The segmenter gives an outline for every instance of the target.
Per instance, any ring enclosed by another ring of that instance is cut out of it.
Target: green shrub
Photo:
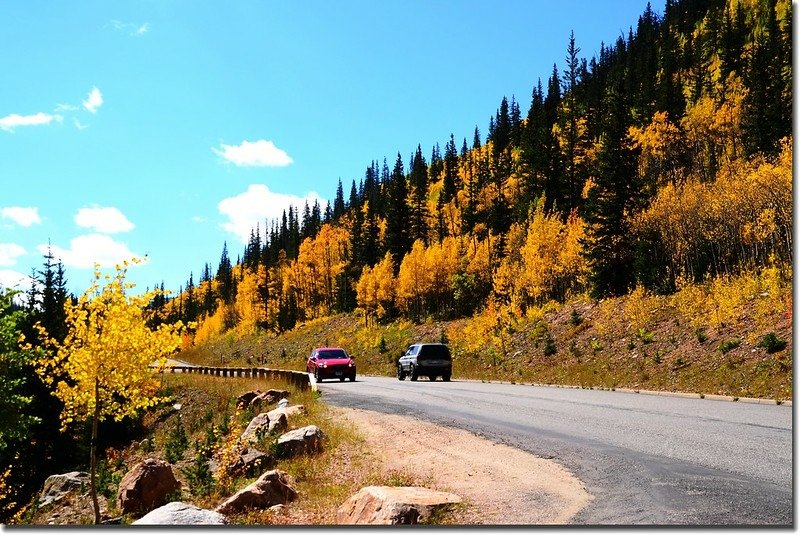
[[[190,491],[194,496],[205,496],[211,493],[214,487],[214,480],[212,472],[209,466],[209,460],[211,456],[211,449],[196,443],[195,445],[196,453],[192,464],[182,470],[187,479]]]
[[[696,339],[697,337],[698,342],[702,343],[706,342],[708,338],[703,328],[697,328],[695,331]]]
[[[583,319],[581,315],[574,309],[572,309],[570,319],[569,321],[571,325],[576,326],[580,325],[582,323]]]
[[[767,334],[758,342],[757,347],[760,347],[766,349],[767,353],[771,354],[785,349],[787,344],[786,340],[779,338],[773,331]]]
[[[175,426],[168,432],[164,448],[165,448],[165,455],[168,462],[173,463],[183,459],[186,451],[189,445],[189,438],[182,424],[181,418],[179,417]]]
[[[644,328],[640,328],[637,333],[637,335],[644,344],[648,344],[652,342],[654,338],[654,333]]]
[[[719,350],[724,354],[740,346],[742,340],[736,339],[730,339],[722,342],[719,346]]]
[[[551,356],[557,353],[557,347],[552,337],[548,334],[545,340],[544,347],[544,356]]]

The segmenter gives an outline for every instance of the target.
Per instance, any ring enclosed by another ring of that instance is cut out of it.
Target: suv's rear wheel
[[[411,369],[411,373],[410,377],[411,381],[417,381],[418,377],[417,372],[415,366],[412,365]]]
[[[430,375],[429,378],[430,381],[435,381],[436,379],[436,375]]]
[[[448,382],[451,380],[451,375],[449,374],[444,374],[442,377],[443,381]]]
[[[405,378],[405,373],[403,372],[402,365],[401,367],[398,363],[397,370],[397,378],[401,381],[403,381]]]

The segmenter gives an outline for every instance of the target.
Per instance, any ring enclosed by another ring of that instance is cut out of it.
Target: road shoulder
[[[566,524],[593,499],[581,481],[555,461],[539,457],[480,437],[466,431],[440,426],[405,416],[385,414],[366,410],[330,407],[335,414],[355,427],[382,461],[385,471],[408,471],[425,480],[430,480],[433,488],[455,493],[461,496],[467,504],[459,523],[493,525],[507,524],[520,525]]]

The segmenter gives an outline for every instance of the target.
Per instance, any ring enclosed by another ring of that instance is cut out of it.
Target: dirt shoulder
[[[425,481],[430,481],[430,488],[452,492],[461,496],[467,506],[456,521],[460,524],[513,524],[518,525],[565,524],[593,499],[581,482],[558,463],[482,438],[465,431],[436,425],[405,416],[391,415],[357,409],[330,408],[337,416],[353,425],[380,459],[387,472],[406,471]]]

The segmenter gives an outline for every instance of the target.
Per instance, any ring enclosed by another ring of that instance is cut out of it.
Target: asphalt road
[[[410,416],[466,430],[485,437],[560,462],[582,480],[595,499],[573,520],[573,524],[600,525],[790,526],[793,522],[792,478],[792,407],[603,391],[485,383],[470,381],[434,382],[358,376],[356,383],[325,382],[318,386],[328,404]]]

